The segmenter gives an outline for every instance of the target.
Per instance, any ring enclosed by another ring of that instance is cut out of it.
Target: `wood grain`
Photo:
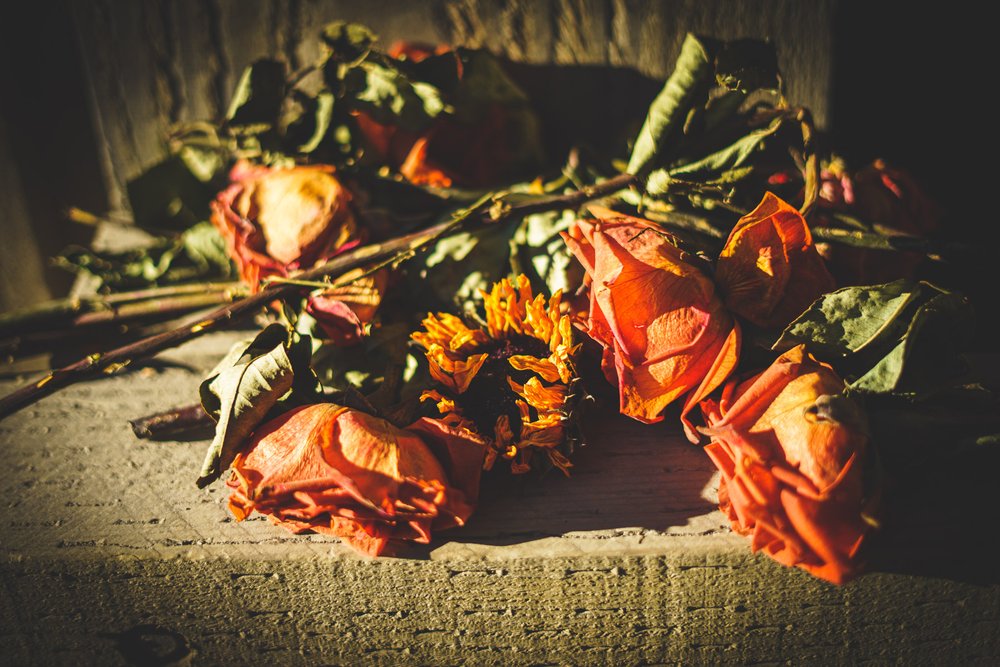
[[[320,2],[305,0],[183,0],[136,3],[71,0],[93,98],[106,178],[114,207],[128,209],[123,184],[165,156],[164,140],[173,123],[221,117],[241,70],[259,57],[282,58],[294,68],[315,61],[319,54],[318,31],[327,22],[338,19],[368,23],[386,46],[399,39],[487,48],[518,62],[633,67],[646,76],[662,79],[670,73],[685,33],[691,31],[723,38],[747,37],[770,38],[776,43],[791,102],[810,106],[820,127],[826,123],[831,70],[833,0],[804,3],[787,0],[729,2],[722,0],[418,0],[409,3],[386,0]],[[610,95],[593,102],[613,106]]]
[[[590,413],[587,445],[578,452],[573,478],[551,475],[537,484],[488,491],[468,527],[442,534],[429,546],[407,548],[395,558],[364,559],[328,537],[292,535],[257,517],[238,524],[229,515],[221,482],[201,492],[193,484],[206,442],[156,443],[134,439],[126,419],[191,400],[200,378],[241,333],[213,334],[167,355],[158,365],[70,389],[0,423],[0,444],[7,468],[0,482],[0,662],[11,664],[153,664],[150,655],[135,657],[140,635],[156,646],[179,646],[179,659],[195,664],[481,664],[772,664],[995,664],[1000,658],[1000,586],[995,578],[971,584],[959,568],[944,576],[875,572],[839,589],[750,553],[746,540],[729,532],[714,505],[716,483],[710,462],[669,424],[643,426],[601,411]],[[900,544],[893,564],[906,568],[909,551]],[[941,543],[940,554],[959,548]]]

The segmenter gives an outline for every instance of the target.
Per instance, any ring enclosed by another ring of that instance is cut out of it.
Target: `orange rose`
[[[689,439],[698,440],[685,416],[693,407],[726,379],[737,363],[740,343],[740,329],[722,305],[711,280],[694,265],[697,259],[677,248],[674,238],[652,222],[595,208],[596,221],[578,220],[562,237],[585,269],[590,286],[590,307],[587,322],[588,334],[605,348],[602,365],[609,380],[619,386],[621,413],[644,422],[658,422],[666,405],[688,393],[681,414]]]
[[[868,439],[863,412],[849,399],[840,395],[846,386],[830,367],[815,360],[800,345],[779,357],[768,369],[739,385],[734,381],[727,384],[720,402],[706,400],[702,404],[707,426],[699,430],[713,439],[705,450],[722,473],[719,491],[720,508],[729,518],[735,531],[752,537],[752,550],[761,550],[785,566],[797,566],[822,579],[839,584],[853,578],[861,569],[857,552],[869,527],[862,516],[864,500],[862,470]]]
[[[485,448],[483,443],[433,420],[422,419],[405,431],[373,416],[333,404],[316,404],[294,409],[257,429],[247,449],[236,457],[228,485],[233,489],[228,506],[239,521],[256,510],[293,532],[314,531],[339,537],[360,551],[373,556],[383,553],[392,539],[428,543],[434,530],[463,525],[474,509]]]
[[[231,173],[232,185],[218,195],[212,206],[212,222],[226,240],[230,255],[238,265],[242,279],[251,286],[257,287],[261,279],[273,275],[283,276],[294,270],[307,268],[359,243],[359,232],[349,205],[352,197],[333,175],[333,167],[319,165],[279,169],[252,166],[239,162]]]
[[[802,313],[816,299],[836,286],[815,247],[806,221],[795,208],[768,192],[756,209],[741,218],[731,232],[717,262],[716,279],[728,308],[755,324],[767,328],[782,328]]]

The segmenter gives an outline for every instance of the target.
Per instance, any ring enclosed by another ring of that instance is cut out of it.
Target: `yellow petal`
[[[548,382],[556,382],[560,380],[560,370],[555,363],[549,359],[541,359],[528,355],[514,355],[509,358],[509,363],[515,370],[524,371],[531,371],[536,373]]]

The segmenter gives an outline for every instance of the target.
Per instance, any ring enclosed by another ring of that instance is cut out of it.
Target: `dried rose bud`
[[[231,172],[232,185],[218,195],[212,206],[212,222],[226,240],[229,253],[238,266],[242,280],[255,288],[262,278],[275,275],[283,276],[294,270],[308,268],[358,244],[359,232],[349,205],[352,197],[333,175],[334,169],[328,166],[302,166],[285,169],[253,167],[241,162]]]
[[[590,304],[587,334],[604,347],[602,366],[609,381],[619,387],[621,413],[643,422],[659,422],[667,405],[687,394],[681,415],[690,438],[697,440],[685,415],[725,380],[737,363],[741,331],[723,305],[710,278],[695,265],[696,259],[676,246],[673,238],[653,222],[594,208],[599,220],[578,220],[562,237],[585,269],[590,283]]]
[[[719,490],[720,509],[728,516],[735,531],[752,537],[752,550],[761,550],[785,566],[797,566],[822,579],[841,585],[862,571],[858,551],[870,525],[866,522],[862,469],[868,443],[866,421],[859,407],[842,393],[846,385],[830,367],[815,360],[800,345],[779,357],[768,369],[741,384],[728,383],[719,402],[708,400],[702,403],[707,426],[698,430],[712,438],[705,450],[722,474]]]
[[[825,220],[826,211],[835,211],[854,216],[866,223],[873,225],[876,231],[887,234],[905,236],[923,236],[934,231],[938,225],[938,210],[909,174],[902,170],[889,167],[882,159],[876,161],[852,175],[847,173],[842,163],[838,160],[832,163],[824,174],[820,202],[822,206],[815,222],[820,225],[831,224]],[[816,246],[838,284],[846,286],[876,284],[914,276],[924,257],[923,253],[909,251],[866,248],[830,243],[821,243]]]
[[[872,164],[860,170],[853,176],[855,205],[862,218],[885,231],[923,236],[932,232],[938,227],[937,210],[933,203],[917,184],[910,174],[903,170],[891,167],[884,160],[875,160]]]
[[[740,219],[732,230],[717,262],[716,281],[725,296],[725,304],[730,310],[757,325],[767,328],[782,328],[806,310],[813,301],[836,286],[813,242],[809,227],[800,212],[771,193],[766,193],[758,207]]]
[[[368,324],[373,320],[380,305],[389,280],[389,271],[385,269],[365,274],[361,268],[340,277],[339,281],[342,285],[313,293],[306,301],[306,311],[316,319],[317,323],[327,338],[337,345],[349,345],[358,342],[365,333]]]

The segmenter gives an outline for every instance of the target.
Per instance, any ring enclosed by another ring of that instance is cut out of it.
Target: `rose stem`
[[[155,301],[162,304],[163,300],[178,299],[174,301],[167,301],[167,311],[176,308],[181,309],[187,305],[182,297],[189,299],[199,297],[201,302],[191,301],[191,310],[230,301],[246,292],[245,286],[238,282],[202,283],[148,289],[89,297],[59,299],[0,315],[0,338],[7,338],[48,329],[82,325],[91,320],[99,322],[116,321],[125,317],[155,314],[164,309],[164,305],[148,307],[148,302]]]
[[[197,403],[142,417],[129,422],[137,438],[158,440],[200,429],[206,431],[209,435],[214,430],[215,422],[205,411],[200,403]]]
[[[208,332],[220,329],[274,301],[308,289],[298,285],[277,283],[266,286],[257,293],[211,312],[202,320],[116,348],[107,352],[90,355],[70,365],[54,370],[39,380],[28,384],[0,399],[0,419],[5,417],[61,389],[83,380],[98,376],[102,373],[110,374],[135,361],[177,346]],[[513,206],[505,205],[499,194],[484,198],[481,202],[494,202],[487,211],[482,204],[475,205],[449,220],[426,229],[396,238],[380,244],[370,244],[342,254],[319,266],[294,276],[305,281],[338,276],[371,263],[397,256],[406,256],[454,230],[472,213],[480,213],[484,222],[496,222],[510,217],[577,207],[589,200],[614,193],[633,184],[636,178],[630,174],[621,174],[596,185],[563,195]]]

